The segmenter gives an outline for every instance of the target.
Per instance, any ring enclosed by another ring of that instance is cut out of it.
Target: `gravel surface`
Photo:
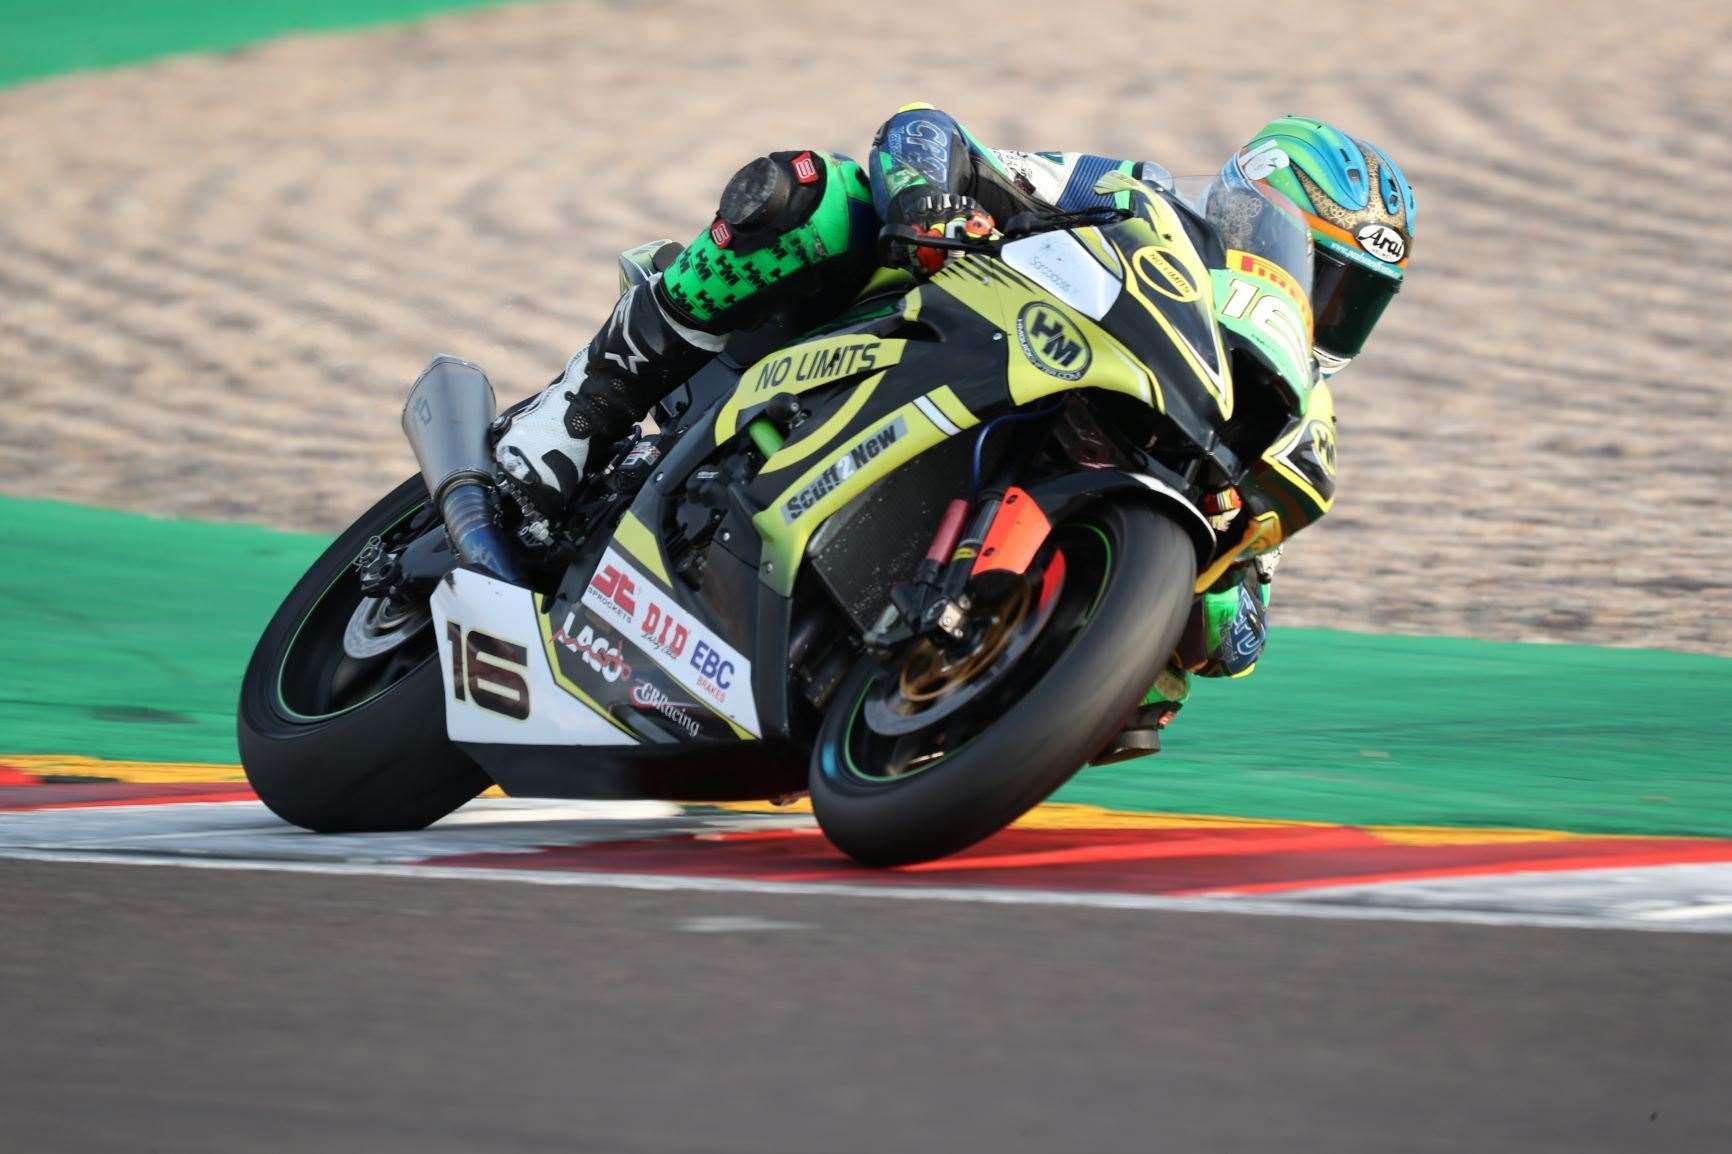
[[[1473,0],[1441,9],[1368,3],[1262,3],[1253,25],[1238,6],[1103,0],[1068,6],[1002,4],[928,23],[863,4],[566,3],[503,8],[355,35],[290,38],[251,49],[0,91],[0,489],[159,512],[334,531],[412,467],[395,422],[404,388],[431,352],[454,351],[483,362],[507,399],[543,383],[605,315],[618,249],[654,235],[689,236],[708,220],[721,184],[743,160],[775,148],[817,146],[863,154],[876,123],[908,99],[940,103],[993,143],[1157,157],[1178,171],[1209,169],[1270,115],[1293,111],[1336,120],[1402,157],[1421,201],[1411,281],[1367,355],[1341,380],[1341,495],[1335,514],[1292,548],[1277,599],[1278,623],[1732,652],[1729,505],[1732,231],[1721,218],[1732,199],[1732,8],[1722,3],[1525,5]]]

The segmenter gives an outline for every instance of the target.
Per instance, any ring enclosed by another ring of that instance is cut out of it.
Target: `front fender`
[[[1121,493],[1141,495],[1169,514],[1186,532],[1196,550],[1198,572],[1204,570],[1214,558],[1217,546],[1216,534],[1207,517],[1182,491],[1154,476],[1117,469],[1091,469],[1030,485],[1026,490],[1050,521],[1056,523],[1071,511],[1110,495]]]

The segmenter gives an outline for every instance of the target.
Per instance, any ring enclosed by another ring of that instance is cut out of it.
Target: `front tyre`
[[[439,523],[418,476],[397,487],[339,536],[291,591],[258,642],[242,683],[237,729],[242,762],[252,788],[271,810],[291,823],[320,833],[421,829],[471,799],[491,783],[485,772],[447,740],[442,679],[430,614],[424,602],[393,604],[364,595],[353,562],[374,537],[387,551],[407,543]]]
[[[917,652],[892,671],[864,657],[845,680],[821,726],[813,754],[809,785],[814,812],[826,836],[843,852],[866,865],[891,866],[934,859],[959,851],[995,833],[1047,797],[1108,743],[1143,697],[1176,646],[1192,601],[1197,558],[1181,526],[1146,504],[1115,501],[1087,507],[1053,529],[1031,588],[975,612],[1000,614],[1002,627],[980,658],[939,659]],[[945,682],[945,671],[967,677]]]

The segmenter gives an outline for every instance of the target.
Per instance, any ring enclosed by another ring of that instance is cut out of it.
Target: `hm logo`
[[[1035,315],[1030,331],[1035,340],[1042,342],[1040,351],[1045,358],[1067,368],[1084,352],[1082,344],[1071,337],[1063,321],[1054,321],[1043,311]]]
[[[1064,380],[1079,380],[1088,369],[1092,359],[1090,347],[1078,326],[1062,313],[1039,302],[1029,302],[1019,314],[1014,328],[1024,356],[1043,372]]]

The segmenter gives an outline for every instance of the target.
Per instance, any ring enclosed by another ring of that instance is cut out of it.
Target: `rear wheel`
[[[403,546],[439,523],[420,478],[411,478],[374,506],[333,543],[294,587],[263,634],[244,676],[238,716],[238,739],[247,779],[268,807],[289,822],[319,832],[418,830],[485,790],[491,779],[446,738],[443,686],[429,609],[423,600],[398,603],[365,595],[354,562],[375,538],[387,552]]]
[[[845,680],[821,726],[809,775],[813,807],[824,833],[844,852],[866,864],[887,866],[933,859],[961,850],[998,831],[1053,792],[1116,734],[1174,650],[1191,604],[1197,559],[1187,535],[1177,523],[1147,505],[1113,502],[1089,507],[1056,527],[1025,581],[974,592],[976,631],[968,651],[948,654],[917,641],[891,669],[863,658]]]

